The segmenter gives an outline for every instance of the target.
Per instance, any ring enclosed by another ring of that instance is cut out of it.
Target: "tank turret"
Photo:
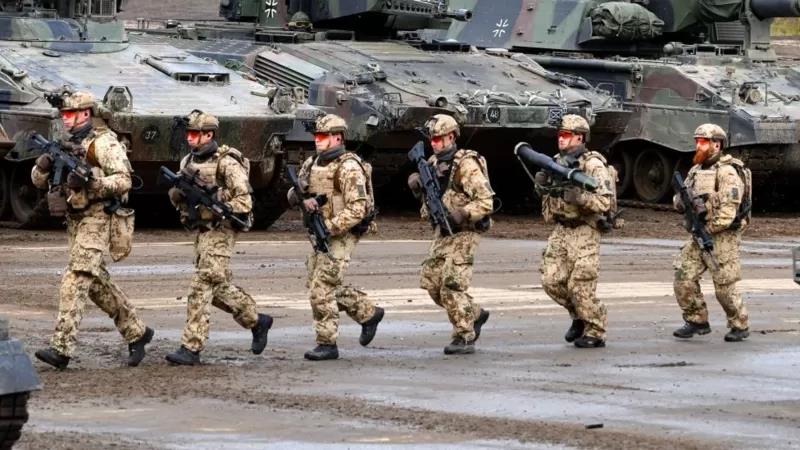
[[[753,170],[755,200],[783,202],[778,193],[800,184],[800,87],[796,62],[778,59],[770,44],[770,25],[775,17],[800,17],[800,0],[633,0],[629,1],[553,0],[522,1],[452,0],[450,7],[472,9],[474,18],[468,23],[453,23],[447,32],[430,31],[426,35],[430,40],[447,38],[482,48],[503,48],[526,53],[546,69],[573,74],[614,95],[631,114],[625,134],[611,147],[611,161],[619,168],[621,183],[617,192],[649,203],[665,200],[671,195],[670,176],[674,169],[686,170],[691,164],[693,131],[700,123],[711,122],[723,126],[730,137],[729,152],[747,162]]]
[[[275,86],[266,86],[212,61],[208,61],[166,44],[131,43],[122,23],[114,17],[123,4],[114,0],[0,0],[0,193],[0,220],[9,219],[23,225],[46,224],[48,216],[44,193],[31,186],[30,171],[35,155],[25,144],[26,133],[36,131],[51,139],[60,137],[62,130],[59,112],[46,101],[46,96],[65,89],[91,91],[98,100],[94,111],[97,124],[110,128],[125,146],[141,186],[131,197],[133,204],[146,203],[151,212],[160,202],[168,209],[164,187],[155,184],[160,164],[176,167],[188,150],[180,118],[195,108],[211,112],[220,118],[219,140],[242,151],[252,162],[251,181],[254,188],[256,225],[267,226],[279,216],[285,208],[280,176],[287,154],[295,150],[291,135],[304,127],[296,118],[296,111],[305,107],[303,102]],[[297,146],[309,145],[302,129],[303,140]]]

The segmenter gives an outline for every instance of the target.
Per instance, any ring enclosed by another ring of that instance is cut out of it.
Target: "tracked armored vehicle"
[[[303,142],[310,143],[310,135],[298,126],[293,111],[298,106],[290,96],[280,96],[280,108],[275,103],[277,88],[270,89],[218,64],[201,59],[177,48],[162,44],[131,44],[121,22],[115,20],[118,5],[113,1],[50,1],[18,2],[14,0],[0,0],[0,158],[0,213],[18,224],[32,225],[47,215],[42,193],[31,186],[30,175],[33,156],[26,145],[25,134],[32,129],[52,139],[61,133],[59,114],[44,98],[45,94],[67,86],[74,90],[88,90],[101,100],[95,116],[111,129],[126,146],[133,166],[143,185],[131,198],[142,213],[158,202],[165,204],[164,188],[156,185],[158,167],[163,164],[176,168],[181,157],[188,152],[185,141],[185,124],[180,119],[195,108],[212,113],[220,118],[219,141],[240,149],[252,162],[250,179],[254,189],[256,226],[269,226],[284,210],[284,186],[279,186],[287,152],[294,151],[292,130],[304,135]]]
[[[221,14],[230,20],[249,20],[253,23],[199,23],[176,32],[175,37],[194,37],[200,40],[173,39],[174,44],[195,54],[220,60],[242,60],[260,80],[298,91],[312,106],[345,117],[350,125],[349,144],[374,164],[376,186],[385,185],[407,166],[407,152],[419,138],[416,130],[434,113],[451,113],[462,126],[460,145],[478,150],[488,158],[490,170],[495,174],[495,188],[506,200],[520,193],[517,183],[524,176],[508,150],[521,139],[547,151],[555,152],[555,127],[563,114],[577,113],[594,122],[592,144],[599,147],[612,143],[623,131],[628,115],[612,98],[595,90],[583,80],[547,71],[529,57],[508,52],[477,52],[467,46],[442,43],[427,46],[408,31],[428,27],[447,26],[451,20],[468,20],[470,11],[447,9],[447,2],[414,0],[376,1],[271,0],[265,4],[254,0],[222,0]],[[133,38],[151,42],[159,36],[151,34]]]
[[[800,17],[800,3],[796,0],[656,0],[621,2],[582,0],[495,1],[485,0],[453,0],[452,6],[473,9],[473,20],[468,23],[454,23],[446,33],[432,32],[433,37],[447,37],[483,48],[499,47],[526,53],[546,68],[581,76],[595,86],[611,92],[633,114],[623,137],[612,148],[612,160],[622,175],[620,193],[653,203],[670,195],[670,175],[675,168],[684,169],[690,165],[693,131],[700,123],[713,122],[725,128],[730,138],[730,152],[745,161],[753,169],[755,201],[774,200],[788,190],[780,187],[796,187],[800,176],[800,70],[795,61],[781,61],[770,47],[770,23],[774,17]]]
[[[9,336],[9,324],[5,318],[0,317],[0,450],[11,449],[14,444],[20,437],[22,429],[28,418],[27,403],[30,392],[41,389],[41,384],[29,357],[25,352],[21,342]]]

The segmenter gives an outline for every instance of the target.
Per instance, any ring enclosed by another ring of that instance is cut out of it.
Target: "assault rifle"
[[[81,178],[84,182],[88,182],[93,179],[90,165],[83,161],[81,157],[64,150],[61,144],[57,142],[48,140],[39,133],[33,133],[30,138],[32,149],[32,156],[38,156],[43,154],[47,154],[53,159],[53,163],[51,171],[51,185],[56,186],[60,185],[66,180],[66,176],[72,173]]]
[[[303,223],[308,232],[309,239],[312,245],[315,250],[325,254],[329,253],[330,249],[330,232],[326,226],[322,214],[318,211],[313,211],[307,210],[301,200],[300,206],[303,216]],[[298,197],[303,198],[305,194],[301,186],[294,167],[287,167],[287,172],[295,192]],[[327,201],[326,195],[318,195],[314,198],[320,207],[324,205]]]
[[[223,202],[219,201],[216,194],[219,189],[217,186],[211,187],[204,185],[198,178],[199,170],[192,175],[186,174],[183,170],[178,174],[173,172],[165,166],[160,166],[160,172],[159,181],[164,181],[170,185],[182,191],[186,198],[189,222],[191,226],[195,225],[199,219],[198,210],[201,206],[207,208],[216,216],[224,220],[228,220],[238,229],[248,229],[251,225],[249,220],[244,220],[237,214],[233,212],[232,208]]]
[[[454,234],[453,230],[448,220],[448,212],[442,201],[443,192],[435,172],[435,168],[429,164],[425,158],[423,141],[418,141],[408,153],[409,160],[416,165],[424,192],[424,199],[428,212],[431,224],[434,228],[438,225],[443,236],[449,236]]]
[[[695,196],[691,189],[686,186],[680,173],[676,171],[673,175],[672,185],[678,195],[683,206],[685,219],[684,224],[686,229],[691,235],[702,251],[709,256],[714,268],[718,269],[718,262],[713,254],[714,244],[713,239],[705,228],[708,210],[702,197]]]
[[[599,185],[596,180],[579,169],[567,167],[557,163],[554,159],[546,155],[533,150],[529,144],[525,142],[519,142],[513,151],[521,163],[523,168],[529,177],[533,180],[535,180],[528,167],[533,166],[543,169],[562,182],[557,184],[556,188],[560,188],[567,184],[571,184],[590,192],[596,191]]]

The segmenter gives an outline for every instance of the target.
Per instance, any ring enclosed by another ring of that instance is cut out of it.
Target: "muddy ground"
[[[304,285],[304,262],[309,246],[293,214],[282,218],[271,231],[243,234],[232,263],[237,282],[254,296],[261,310],[276,317],[267,352],[258,357],[248,353],[250,334],[222,312],[213,311],[211,336],[200,368],[169,367],[163,355],[177,348],[184,320],[186,295],[192,271],[190,235],[178,230],[139,230],[131,257],[110,267],[113,275],[157,334],[141,367],[125,368],[126,349],[110,320],[92,305],[87,306],[77,353],[68,370],[59,372],[35,362],[45,387],[31,400],[31,417],[19,449],[193,448],[399,448],[417,446],[436,448],[771,448],[800,448],[800,388],[797,375],[800,364],[800,294],[791,277],[791,247],[800,246],[800,219],[787,216],[760,216],[745,236],[741,290],[750,309],[752,336],[745,344],[724,343],[725,319],[707,281],[703,284],[711,312],[712,334],[689,341],[676,341],[670,334],[682,321],[671,291],[671,260],[685,237],[676,214],[628,209],[625,228],[604,238],[599,294],[609,309],[608,348],[582,351],[562,341],[569,317],[542,292],[538,270],[548,226],[526,216],[501,216],[480,246],[471,293],[492,315],[472,356],[452,357],[441,353],[451,331],[445,315],[417,288],[419,264],[427,248],[429,228],[409,213],[380,218],[381,234],[361,243],[348,273],[349,281],[366,289],[387,312],[374,343],[365,349],[358,345],[359,326],[343,316],[339,341],[341,360],[311,363],[301,357],[314,343]],[[59,279],[66,261],[63,231],[1,230],[0,235],[0,314],[11,316],[12,330],[31,352],[47,344],[55,315]]]

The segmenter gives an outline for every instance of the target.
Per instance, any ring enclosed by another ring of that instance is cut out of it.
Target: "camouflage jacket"
[[[704,168],[700,165],[694,165],[689,171],[684,184],[692,190],[695,196],[706,197],[705,204],[708,210],[706,227],[710,233],[714,234],[728,230],[735,219],[745,191],[745,184],[735,166],[745,167],[741,161],[729,155],[722,155],[719,160],[708,168]],[[676,194],[672,200],[677,208],[680,201],[680,197]],[[742,223],[741,230],[748,224]]]
[[[439,175],[450,170],[447,184],[444,188],[442,199],[444,206],[450,211],[460,208],[468,213],[470,223],[475,223],[492,213],[494,192],[492,188],[482,159],[478,153],[471,150],[459,149],[454,156],[452,162],[439,162],[435,154],[430,157],[428,161],[436,170]],[[427,218],[427,207],[423,201],[421,213],[423,218]]]
[[[583,151],[577,159],[577,168],[595,179],[600,187],[593,193],[584,190],[583,194],[586,198],[585,204],[581,206],[570,204],[564,201],[560,192],[556,193],[545,192],[542,196],[542,211],[545,222],[550,223],[561,221],[580,221],[596,229],[598,216],[606,212],[611,208],[613,199],[612,180],[607,167],[605,158],[597,152]],[[559,154],[554,158],[558,163],[567,166],[564,155]]]
[[[327,196],[327,201],[321,208],[325,223],[332,235],[342,235],[358,224],[367,216],[369,207],[368,179],[360,158],[353,152],[346,151],[337,158],[326,163],[322,163],[317,156],[309,157],[303,164],[298,174],[298,178],[308,184],[307,193],[313,195],[323,195]]]
[[[229,205],[234,213],[241,214],[246,214],[251,212],[253,206],[252,195],[252,190],[249,180],[249,163],[238,150],[223,144],[211,155],[203,159],[195,157],[192,153],[185,156],[180,163],[181,171],[197,172],[200,180],[206,185],[219,187],[217,194],[219,200]],[[199,215],[201,221],[208,222],[217,220],[213,213],[205,207],[200,207]],[[187,206],[185,202],[179,202],[175,207],[181,210],[182,220],[186,215]]]
[[[93,180],[84,188],[79,190],[68,190],[67,199],[70,206],[76,210],[83,210],[93,203],[117,197],[126,203],[128,194],[132,184],[131,178],[132,168],[127,156],[125,146],[118,141],[115,133],[106,127],[101,126],[93,129],[86,138],[81,141],[80,148],[82,159],[92,167]],[[34,185],[42,190],[48,188],[49,172],[43,172],[35,165],[32,170],[31,177]]]

